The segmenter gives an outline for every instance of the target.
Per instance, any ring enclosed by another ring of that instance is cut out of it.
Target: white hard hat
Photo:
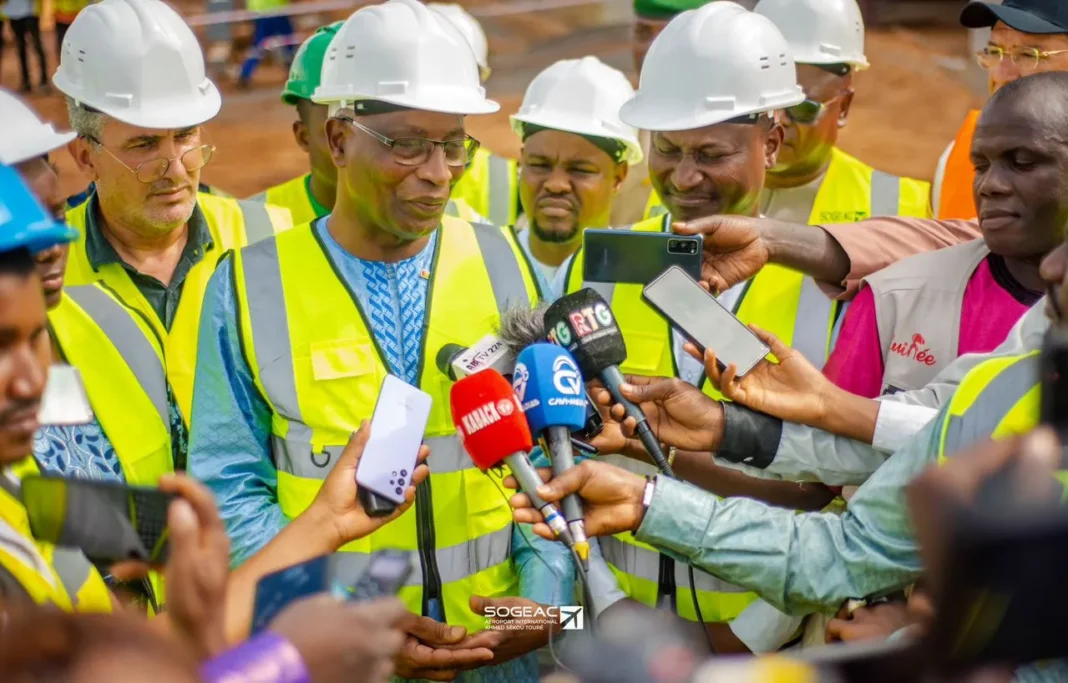
[[[643,154],[637,129],[622,122],[619,117],[619,107],[635,95],[633,88],[623,73],[603,63],[595,57],[588,56],[581,59],[563,60],[554,63],[536,76],[527,89],[520,110],[510,118],[513,130],[521,136],[524,123],[578,134],[617,140],[625,145],[627,152],[623,159],[629,163],[640,163]]]
[[[434,3],[427,3],[430,8],[453,23],[465,37],[470,45],[480,69],[483,80],[488,76],[490,70],[488,60],[488,42],[486,34],[478,20],[458,4]]]
[[[760,0],[753,11],[772,20],[787,40],[796,63],[817,65],[834,64],[849,64],[861,70],[869,65],[864,53],[864,26],[862,14],[856,0]]]
[[[56,87],[75,101],[131,125],[157,129],[183,128],[200,124],[214,117],[221,108],[220,92],[206,75],[204,57],[194,33],[176,12],[160,0],[102,0],[83,9],[65,34],[59,67],[52,79]]]
[[[681,14],[671,20],[653,42],[645,58],[636,95],[620,109],[620,117],[626,123],[647,131],[676,131],[700,128],[746,115],[772,111],[795,105],[805,100],[797,81],[796,68],[785,39],[771,21],[732,2],[721,0]]]
[[[382,4],[363,7],[348,18],[330,43],[318,87],[311,98],[314,102],[333,105],[346,105],[363,100],[376,100],[407,108],[462,115],[494,113],[501,107],[487,98],[479,78],[478,66],[472,50],[459,29],[416,0],[390,0]]]
[[[0,129],[0,164],[13,165],[44,155],[67,144],[77,136],[74,132],[60,133],[50,124],[40,119],[36,113],[29,105],[7,90],[0,88],[0,119],[4,122]]]

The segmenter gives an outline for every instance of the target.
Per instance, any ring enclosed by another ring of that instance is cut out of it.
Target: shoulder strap
[[[529,308],[530,298],[523,275],[523,267],[512,246],[503,231],[509,228],[480,223],[471,225],[489,277],[499,312],[502,316],[511,303]],[[533,273],[529,272],[530,277],[536,282],[536,278]]]
[[[253,244],[272,236],[274,232],[273,225],[265,203],[250,199],[236,201],[242,213],[245,227],[245,232],[248,244]]]
[[[899,214],[900,191],[900,182],[898,177],[878,170],[873,170],[871,180],[871,192],[870,217],[883,216],[895,216]]]

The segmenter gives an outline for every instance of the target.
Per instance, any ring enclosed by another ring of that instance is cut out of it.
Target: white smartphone
[[[674,265],[643,289],[643,299],[700,349],[712,349],[715,353],[721,370],[733,363],[738,369],[738,376],[743,376],[771,351],[744,323],[739,320],[711,294],[705,290],[681,268]]]
[[[370,491],[398,505],[404,503],[404,492],[409,485],[426,429],[432,402],[431,396],[392,375],[387,375],[381,388],[370,425],[371,436],[357,467],[356,478],[359,487]]]
[[[52,364],[49,370],[49,374],[38,415],[39,424],[55,426],[73,426],[91,423],[94,416],[79,370],[75,366],[64,364]]]

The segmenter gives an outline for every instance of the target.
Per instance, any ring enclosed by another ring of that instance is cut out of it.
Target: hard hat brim
[[[210,79],[206,79],[201,87],[199,96],[192,103],[188,98],[154,101],[151,106],[139,109],[125,109],[100,102],[89,101],[80,97],[79,89],[67,80],[62,72],[57,71],[52,80],[57,89],[81,104],[92,108],[114,119],[133,126],[160,130],[181,129],[202,124],[214,118],[221,111],[222,99],[219,90]]]
[[[625,146],[626,152],[622,160],[630,164],[640,163],[644,157],[644,152],[637,138],[633,138],[612,134],[587,122],[569,121],[563,120],[559,116],[542,119],[537,116],[516,114],[510,117],[511,127],[516,134],[521,136],[523,125],[526,124],[577,135],[603,138],[617,141]]]
[[[61,133],[53,131],[47,135],[36,137],[32,139],[18,141],[9,149],[0,151],[0,163],[8,165],[15,165],[31,159],[45,155],[66,145],[77,137],[77,133],[71,132]]]
[[[643,97],[640,93],[621,106],[619,114],[623,122],[640,130],[655,132],[667,132],[693,130],[725,122],[738,117],[759,113],[771,112],[799,104],[805,100],[805,96],[800,86],[796,86],[796,91],[780,95],[758,107],[743,107],[730,110],[712,110],[704,112],[686,112],[665,107],[665,103],[648,96]]]
[[[796,65],[804,64],[818,66],[836,64],[847,64],[857,70],[864,70],[870,68],[870,64],[864,56],[852,59],[833,59],[825,56],[819,57],[814,57],[810,55],[795,55],[794,60]]]
[[[966,28],[987,28],[992,27],[1000,20],[1011,28],[1024,33],[1037,34],[1063,34],[1068,33],[1068,27],[1058,26],[1024,10],[1000,5],[992,5],[976,0],[968,4],[962,11],[959,22]]]
[[[5,236],[0,242],[0,252],[16,250],[24,248],[32,252],[38,252],[58,245],[70,243],[78,238],[79,233],[65,224],[49,220],[32,224],[18,231]]]
[[[496,102],[481,96],[451,88],[443,88],[425,87],[411,94],[372,96],[343,91],[348,89],[323,88],[321,85],[312,96],[312,101],[318,104],[333,104],[341,102],[353,102],[363,100],[373,100],[417,110],[456,115],[476,115],[497,113],[501,106]]]

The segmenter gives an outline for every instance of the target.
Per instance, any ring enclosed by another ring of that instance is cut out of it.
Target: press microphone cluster
[[[535,491],[542,483],[527,455],[534,445],[531,432],[519,401],[512,387],[502,374],[493,369],[487,369],[458,380],[451,389],[450,397],[451,414],[464,447],[474,464],[484,472],[506,463],[536,509],[540,511],[546,523],[568,548],[574,549],[575,542],[566,522],[554,505],[543,500]]]
[[[600,380],[615,401],[623,406],[627,416],[636,419],[638,437],[660,471],[674,479],[674,474],[641,408],[625,398],[619,388],[624,380],[618,366],[627,359],[626,345],[609,304],[595,291],[588,287],[556,300],[545,312],[544,325],[553,341],[568,350],[577,362],[583,375],[588,378],[595,377]]]
[[[575,466],[570,434],[584,425],[587,402],[583,379],[577,364],[565,349],[549,343],[528,345],[518,356],[513,375],[513,389],[521,404],[531,431],[540,436],[543,448],[550,457],[554,477]],[[584,568],[588,567],[589,544],[585,531],[581,501],[577,495],[571,494],[562,500],[563,512],[575,544],[575,550]]]

